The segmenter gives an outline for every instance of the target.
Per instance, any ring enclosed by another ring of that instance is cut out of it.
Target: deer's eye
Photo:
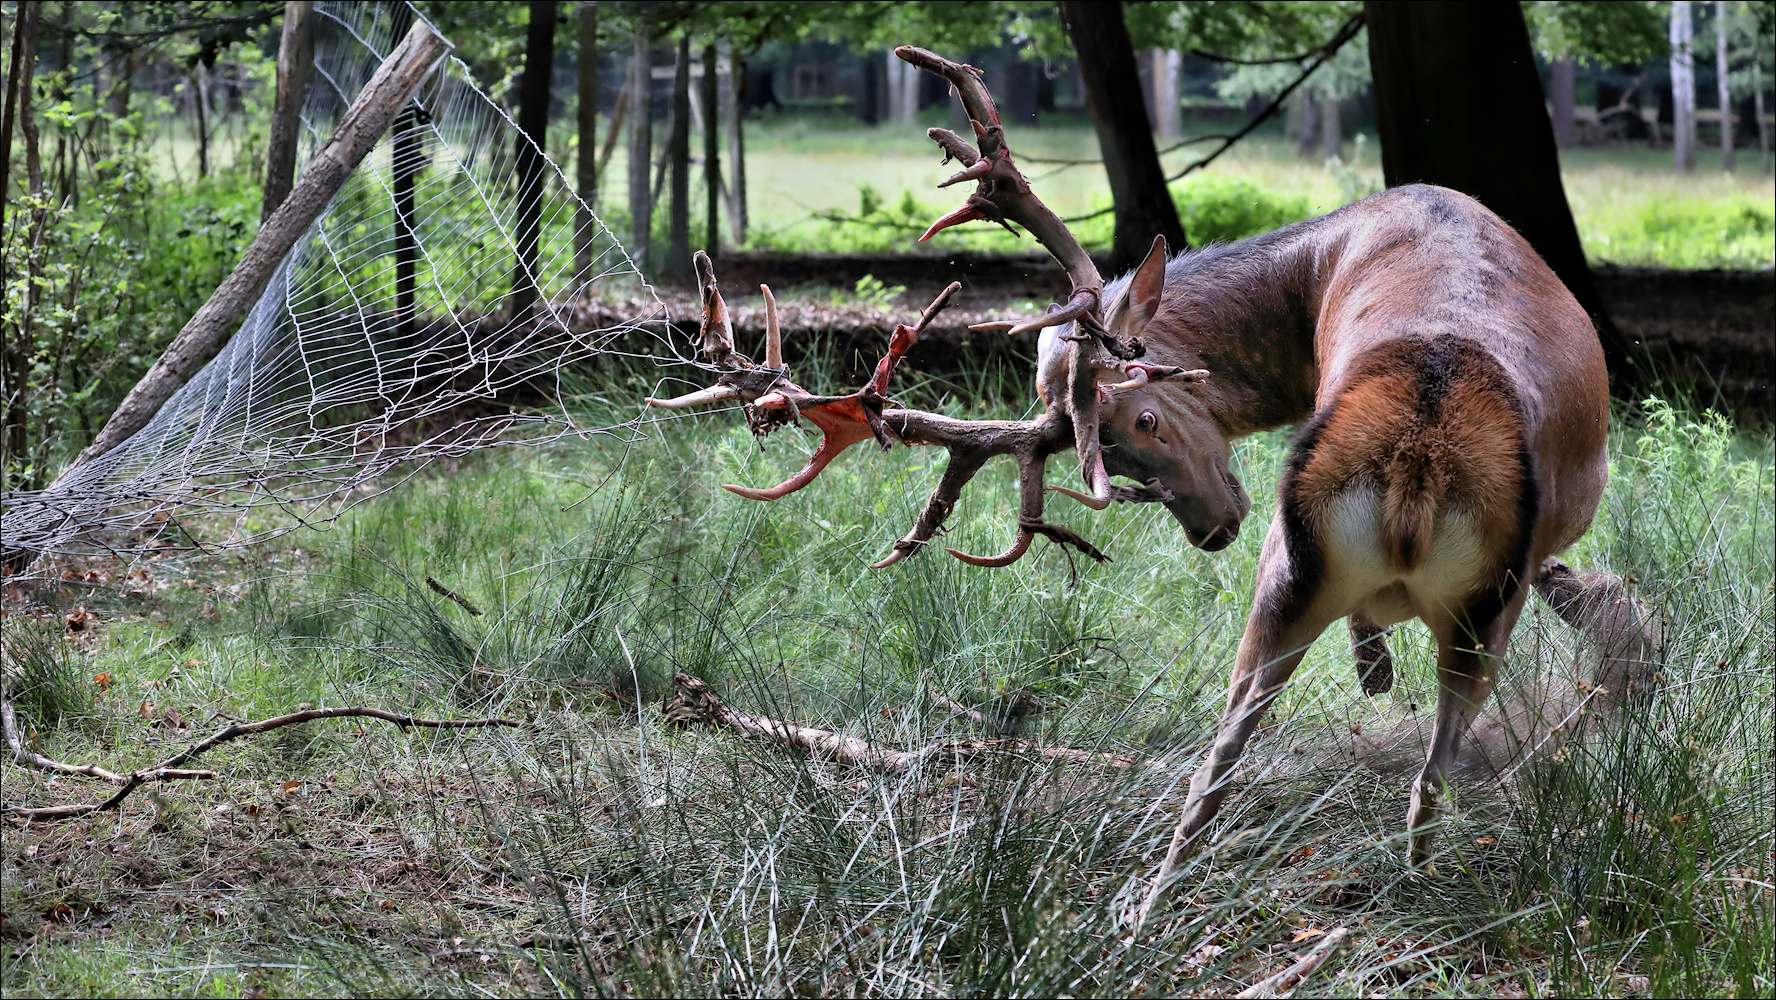
[[[1157,428],[1157,417],[1150,411],[1145,411],[1140,414],[1135,424],[1136,429],[1144,433],[1150,434],[1155,432]]]

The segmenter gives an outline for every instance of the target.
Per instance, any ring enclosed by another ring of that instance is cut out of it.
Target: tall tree
[[[1631,350],[1610,321],[1593,284],[1559,172],[1558,154],[1520,5],[1463,0],[1426,4],[1389,0],[1368,0],[1364,7],[1370,35],[1370,57],[1385,179],[1390,186],[1421,182],[1451,187],[1476,197],[1518,230],[1552,267],[1597,324],[1613,377],[1635,382]]]
[[[1693,170],[1696,137],[1695,118],[1696,107],[1690,0],[1673,0],[1670,9],[1670,68],[1673,108],[1673,145],[1675,164],[1679,171]]]
[[[515,229],[516,257],[512,278],[511,315],[516,319],[529,313],[539,293],[536,275],[542,196],[546,161],[544,152],[550,106],[556,18],[556,0],[529,0],[524,69],[520,78],[518,123],[522,134],[515,141],[516,151],[515,162],[519,191]]]
[[[5,149],[0,165],[0,195],[4,194],[10,179],[13,128],[16,123],[24,133],[29,193],[34,199],[42,194],[42,176],[36,127],[32,110],[36,31],[40,4],[34,0],[22,0],[16,11],[7,72],[3,130]],[[14,315],[14,328],[6,331],[4,354],[5,433],[0,436],[0,470],[5,472],[8,488],[29,484],[11,482],[15,464],[25,462],[29,446],[29,410],[26,390],[31,364],[29,354],[32,281],[25,282],[25,301]],[[4,274],[9,285],[13,276]]]
[[[274,105],[267,148],[267,171],[262,203],[262,224],[277,209],[293,186],[299,118],[306,85],[312,69],[312,0],[290,0],[286,3],[277,63]],[[393,33],[397,39],[404,34],[404,30]]]
[[[690,59],[688,31],[680,31],[672,95],[672,115],[668,149],[671,177],[669,212],[669,240],[664,272],[675,277],[689,276],[692,272],[691,250],[689,244],[689,202]]]
[[[747,240],[748,210],[746,195],[746,175],[744,153],[745,61],[739,47],[729,40],[729,103],[728,107],[730,176],[729,180],[731,207],[729,213],[731,237],[737,248]]]
[[[1716,67],[1718,103],[1720,118],[1720,142],[1722,169],[1729,172],[1734,171],[1734,135],[1730,80],[1729,51],[1729,16],[1727,0],[1715,0]]]
[[[1130,270],[1144,258],[1156,235],[1163,235],[1174,251],[1188,246],[1182,224],[1168,190],[1146,114],[1135,53],[1123,16],[1122,4],[1064,0],[1063,11],[1067,31],[1076,52],[1114,203],[1114,231],[1110,265],[1112,271]]]
[[[416,229],[415,181],[424,159],[424,127],[412,101],[397,117],[393,131],[392,192],[395,213],[396,303],[396,323],[401,336],[411,335],[415,311],[416,272],[420,255]],[[391,38],[403,38],[412,26],[412,10],[406,4],[393,7]]]
[[[597,126],[599,93],[597,26],[598,5],[596,0],[580,0],[577,11],[578,31],[578,94],[576,179],[581,205],[576,207],[575,245],[576,253],[576,271],[583,281],[592,265],[593,212],[596,208],[598,196]]]

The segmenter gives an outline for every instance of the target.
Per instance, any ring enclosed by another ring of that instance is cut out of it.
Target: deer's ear
[[[1167,258],[1167,245],[1163,235],[1157,235],[1149,254],[1133,275],[1128,289],[1127,316],[1140,330],[1157,314],[1164,287]]]

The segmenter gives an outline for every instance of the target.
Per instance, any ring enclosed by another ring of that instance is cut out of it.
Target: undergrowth
[[[930,550],[882,574],[865,569],[911,521],[943,458],[927,448],[848,454],[810,488],[769,506],[727,495],[720,482],[766,483],[798,467],[809,441],[791,430],[758,445],[729,413],[661,420],[633,447],[598,441],[484,454],[352,511],[330,531],[288,535],[275,547],[198,562],[156,561],[123,592],[100,563],[48,613],[6,623],[25,727],[39,753],[123,770],[149,762],[223,724],[313,705],[365,704],[440,717],[515,716],[526,730],[404,734],[371,725],[320,722],[225,746],[204,758],[221,779],[157,786],[116,812],[6,834],[0,979],[8,994],[1124,995],[1237,993],[1344,926],[1352,944],[1301,989],[1316,995],[1768,995],[1776,981],[1772,957],[1772,440],[1655,400],[1617,417],[1607,500],[1571,562],[1624,575],[1667,624],[1660,693],[1622,724],[1555,739],[1564,693],[1592,669],[1569,629],[1537,602],[1523,617],[1495,706],[1538,751],[1527,758],[1475,758],[1461,774],[1434,876],[1404,865],[1404,811],[1434,695],[1434,644],[1417,624],[1389,637],[1401,675],[1392,694],[1360,695],[1342,633],[1318,642],[1239,767],[1238,786],[1160,923],[1135,937],[1120,924],[1172,833],[1187,777],[1211,734],[1249,600],[1265,517],[1219,554],[1193,550],[1161,511],[1053,509],[1116,559],[1072,574],[1064,554],[1046,548],[1004,572],[973,570]],[[655,708],[679,671],[704,677],[733,707],[903,747],[995,734],[1137,757],[1130,770],[1060,767],[1013,753],[891,778],[804,758],[731,732],[666,727]],[[948,543],[989,551],[1013,528],[1013,472],[994,464],[964,494]],[[1239,444],[1235,461],[1261,513],[1269,505],[1287,439],[1274,433]],[[9,768],[6,801],[39,804],[90,799],[105,788]],[[1000,386],[916,388],[929,406],[957,409]],[[983,710],[988,732],[935,707],[928,691]],[[468,600],[479,615],[427,587],[428,576]]]

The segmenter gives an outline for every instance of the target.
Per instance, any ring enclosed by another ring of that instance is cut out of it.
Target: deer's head
[[[1099,369],[1096,401],[1104,466],[1108,475],[1127,477],[1166,495],[1160,500],[1178,521],[1192,544],[1213,552],[1232,544],[1250,507],[1249,497],[1230,469],[1230,446],[1225,432],[1193,387],[1207,373],[1193,368],[1168,379],[1154,380],[1150,373],[1178,367],[1132,362]],[[1159,237],[1142,265],[1128,276],[1114,280],[1106,288],[1105,326],[1121,344],[1146,343],[1150,325],[1160,313],[1168,260],[1164,238]],[[1037,385],[1046,401],[1063,393],[1072,339],[1077,336],[1076,324],[1045,328],[1039,343]],[[1152,345],[1157,355],[1168,350],[1164,339]]]
[[[968,111],[978,147],[947,129],[933,128],[926,134],[963,167],[940,186],[973,180],[977,187],[960,208],[934,222],[922,240],[947,227],[978,219],[1023,226],[1064,266],[1071,285],[1066,303],[1026,322],[977,325],[1013,333],[1043,330],[1038,386],[1047,409],[1034,421],[965,420],[895,406],[886,391],[898,360],[960,287],[954,282],[934,300],[914,326],[898,325],[874,376],[864,388],[844,396],[814,396],[787,379],[768,288],[766,360],[762,368],[735,353],[728,316],[709,259],[699,252],[696,260],[704,307],[703,355],[721,374],[715,386],[674,399],[648,401],[670,409],[721,401],[740,401],[755,433],[765,433],[803,416],[821,428],[824,440],[801,472],[773,488],[724,487],[744,497],[775,500],[812,482],[839,451],[872,437],[885,449],[895,442],[944,446],[951,460],[912,529],[875,568],[883,568],[920,549],[939,531],[967,482],[993,455],[1012,455],[1019,465],[1020,505],[1016,538],[1003,553],[982,557],[947,549],[953,556],[976,565],[1004,566],[1021,557],[1037,534],[1101,560],[1107,558],[1080,535],[1043,521],[1045,459],[1071,447],[1078,459],[1085,490],[1051,487],[1100,511],[1113,502],[1157,502],[1166,504],[1194,544],[1216,550],[1231,542],[1250,503],[1227,471],[1228,443],[1187,387],[1208,377],[1207,371],[1145,361],[1141,336],[1159,308],[1167,257],[1163,239],[1129,280],[1106,287],[1092,261],[1061,220],[1036,197],[1014,163],[995,107],[978,70],[905,45],[895,55],[949,80]],[[1123,475],[1142,485],[1114,485],[1110,476]]]

